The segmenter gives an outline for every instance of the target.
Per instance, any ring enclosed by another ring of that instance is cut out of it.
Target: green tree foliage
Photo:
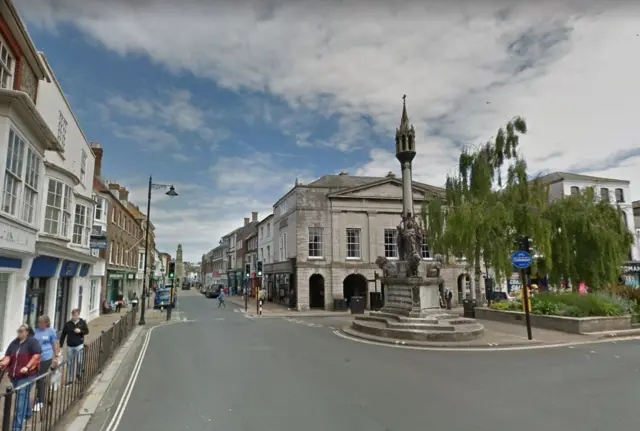
[[[508,161],[517,159],[519,135],[526,133],[527,127],[524,119],[517,117],[507,123],[505,127],[499,129],[494,140],[473,151],[465,150],[460,154],[457,174],[446,178],[446,195],[443,210],[442,203],[433,201],[424,205],[422,213],[426,234],[434,251],[461,258],[466,257],[469,264],[474,270],[475,298],[482,298],[481,285],[482,263],[494,269],[498,278],[512,270],[504,250],[510,250],[512,233],[509,228],[511,217],[510,209],[506,206],[502,194],[495,189],[494,185],[502,186],[502,169]]]
[[[558,285],[565,279],[570,281],[575,290],[581,281],[591,288],[598,289],[616,283],[620,274],[620,265],[629,258],[629,251],[633,241],[633,236],[625,224],[620,210],[608,202],[597,199],[595,191],[590,187],[576,195],[567,196],[554,202],[548,206],[544,218],[550,222],[551,267],[549,273],[550,283]]]

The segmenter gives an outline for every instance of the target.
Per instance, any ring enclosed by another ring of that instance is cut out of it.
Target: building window
[[[616,203],[623,203],[625,202],[624,197],[624,193],[622,188],[617,188],[616,190],[615,188],[615,193]]]
[[[89,221],[90,217],[90,208],[84,205],[76,204],[75,211],[75,215],[73,231],[72,243],[78,245],[87,245],[90,232],[90,225]]]
[[[139,270],[143,270],[144,257],[144,253],[139,253],[139,257],[138,262],[139,262],[138,267]]]
[[[103,208],[104,203],[104,199],[97,196],[96,200],[95,215],[95,219],[98,220],[102,220],[102,219],[104,212],[104,206]]]
[[[109,264],[113,264],[114,263],[113,260],[113,243],[111,242],[109,242]]]
[[[25,184],[23,196],[23,206],[21,219],[31,225],[35,220],[36,207],[37,203],[38,188],[40,172],[40,159],[36,153],[30,148],[27,149],[27,158],[25,178]]]
[[[98,280],[92,279],[90,283],[90,288],[89,307],[89,311],[94,311],[98,306],[97,300],[98,296]]]
[[[87,155],[85,151],[83,150],[81,155],[80,178],[82,184],[85,185],[86,175]]]
[[[320,258],[323,256],[322,235],[322,227],[308,227],[308,233],[309,237],[308,240],[308,254],[310,258]]]
[[[60,222],[62,207],[62,202],[64,195],[64,183],[50,179],[48,184],[47,201],[45,212],[44,229],[45,232],[52,235],[60,235]]]
[[[13,84],[13,75],[15,62],[4,40],[0,39],[0,88],[11,89]]]
[[[573,186],[570,188],[570,192],[572,196],[576,196],[579,195],[579,187],[575,186]]]
[[[266,260],[265,258],[266,262],[264,263],[270,263],[270,246],[267,246],[266,249]]]
[[[19,137],[17,133],[10,129],[6,163],[5,170],[5,175],[3,199],[3,211],[15,217],[16,215],[19,197],[22,190],[22,181],[24,161],[24,154],[26,145],[24,140]]]
[[[422,259],[428,259],[432,256],[430,256],[430,252],[426,236],[423,236],[423,238],[421,250],[421,255]]]
[[[384,229],[384,247],[385,257],[390,258],[398,258],[397,239],[397,229]]]
[[[59,118],[58,125],[57,138],[59,142],[63,149],[65,148],[66,135],[67,127],[68,123],[63,114],[60,110],[59,112]]]
[[[284,232],[280,234],[280,249],[279,247],[280,253],[280,261],[285,261],[287,258],[287,234],[288,233]]]
[[[271,235],[271,227],[269,222],[267,225],[267,237],[270,237]]]
[[[601,200],[608,202],[610,202],[609,189],[607,188],[601,188],[600,190]]]
[[[69,234],[69,227],[71,223],[71,210],[70,212],[71,204],[71,197],[73,192],[71,187],[67,185],[64,186],[65,192],[63,201],[62,222],[62,227],[61,236],[68,238]]]
[[[347,259],[361,259],[361,229],[357,228],[346,228],[347,246]]]

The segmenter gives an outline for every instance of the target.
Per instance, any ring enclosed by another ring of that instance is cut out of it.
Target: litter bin
[[[477,303],[475,299],[464,299],[463,302],[463,316],[466,318],[475,318],[475,308],[477,305]]]
[[[361,296],[352,296],[350,302],[350,306],[351,314],[364,314],[365,310],[365,298]]]
[[[347,305],[345,300],[343,299],[334,299],[334,311],[346,311],[347,309]]]
[[[376,310],[374,311],[380,310],[383,306],[382,296],[381,292],[370,292],[370,306],[371,310]]]

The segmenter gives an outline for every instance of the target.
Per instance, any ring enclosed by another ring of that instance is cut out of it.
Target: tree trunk
[[[475,248],[475,259],[474,278],[475,298],[479,306],[480,305],[484,304],[481,285],[482,270],[481,265],[481,249],[478,241]]]

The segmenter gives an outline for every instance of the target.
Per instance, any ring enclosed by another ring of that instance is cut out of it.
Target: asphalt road
[[[261,431],[265,430],[292,431],[412,431],[420,429],[492,431],[533,430],[593,431],[639,429],[640,419],[636,411],[640,397],[640,340],[547,349],[503,352],[441,352],[408,350],[358,343],[337,337],[324,319],[250,319],[229,308],[215,309],[216,301],[197,296],[182,297],[180,303],[183,315],[195,321],[156,328],[151,338],[145,360],[118,429],[122,431],[170,430],[175,431]]]

